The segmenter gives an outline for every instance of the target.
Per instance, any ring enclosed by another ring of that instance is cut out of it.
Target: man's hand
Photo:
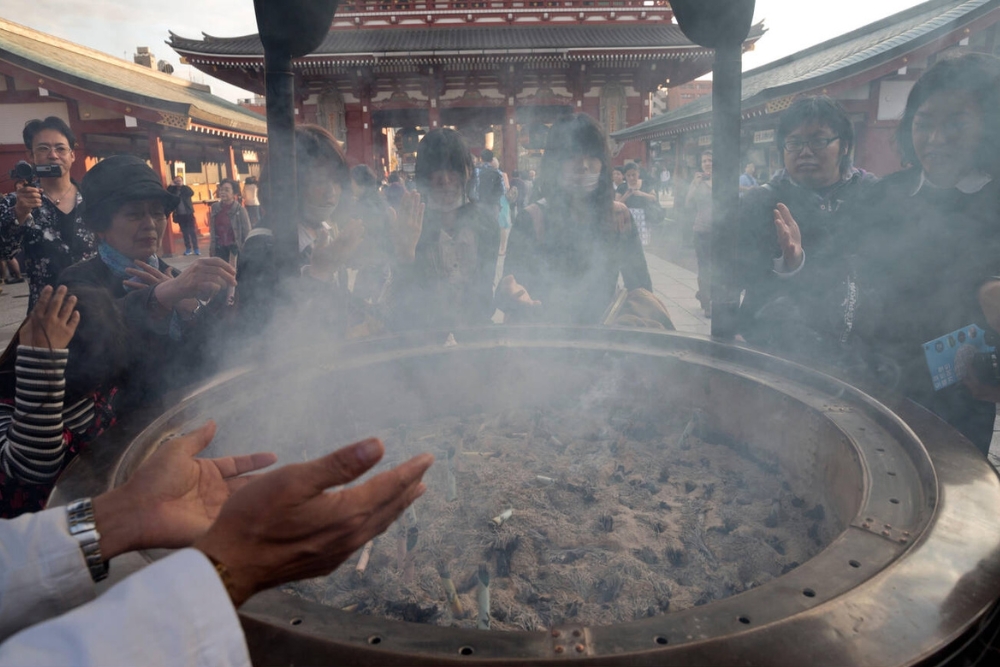
[[[801,231],[786,205],[778,203],[774,211],[774,222],[777,234],[778,243],[782,251],[784,267],[786,272],[796,271],[803,261],[803,251],[801,243]]]
[[[278,459],[274,454],[266,453],[211,459],[194,458],[211,442],[216,430],[214,422],[210,421],[192,433],[177,437],[163,444],[136,470],[125,484],[94,499],[95,518],[100,534],[102,555],[107,559],[124,552],[146,548],[176,548],[188,546],[208,529],[231,494],[254,478],[240,475],[272,465]]]
[[[236,286],[236,269],[219,257],[210,258],[200,258],[183,270],[178,276],[155,284],[154,289],[155,298],[166,311],[173,311],[184,299],[194,299],[209,300],[221,290]],[[139,275],[128,273],[143,282]],[[155,281],[155,275],[145,280]]]
[[[425,207],[418,192],[412,191],[403,195],[395,220],[391,220],[390,234],[395,250],[397,258],[404,262],[413,262],[415,258],[415,250],[421,234]]]
[[[232,495],[209,531],[193,545],[227,568],[231,576],[230,593],[237,607],[256,592],[287,582],[328,574],[368,541],[385,530],[427,488],[419,481],[435,459],[429,454],[422,454],[357,486],[336,491],[327,491],[330,487],[346,484],[358,478],[381,459],[385,449],[379,440],[370,439],[341,449],[321,458],[301,464],[290,464],[263,476]]]
[[[16,194],[15,213],[18,224],[23,223],[33,209],[42,206],[42,190],[24,182],[19,182],[16,186]]]
[[[80,320],[80,312],[74,309],[77,302],[76,296],[67,296],[67,286],[59,286],[55,291],[50,285],[43,288],[35,306],[20,330],[19,335],[20,344],[39,348],[58,349],[66,349],[74,335]]]

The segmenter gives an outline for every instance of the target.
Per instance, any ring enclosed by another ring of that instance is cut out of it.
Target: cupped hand
[[[273,453],[259,453],[210,459],[195,458],[211,441],[216,431],[215,423],[210,421],[195,431],[175,438],[163,444],[137,468],[124,485],[94,499],[95,516],[101,536],[102,554],[106,559],[123,552],[145,548],[176,548],[188,546],[208,529],[229,497],[254,477],[244,475],[271,465],[278,459]]]
[[[786,205],[779,202],[774,210],[774,222],[777,234],[777,240],[782,252],[785,271],[794,271],[802,264],[804,254],[801,243],[801,232],[799,227]]]
[[[425,207],[418,192],[412,191],[403,195],[395,220],[391,220],[390,234],[398,259],[405,262],[412,262],[415,258],[415,252],[422,230]]]
[[[78,298],[68,294],[67,286],[60,286],[54,290],[50,285],[43,288],[35,306],[22,326],[19,333],[19,344],[41,348],[66,349],[75,334],[80,321],[80,313],[75,308]]]
[[[186,268],[177,276],[156,284],[153,288],[156,299],[166,310],[174,310],[183,300],[192,299],[209,300],[220,291],[236,286],[236,269],[219,257],[199,258]],[[148,280],[156,280],[152,277]]]
[[[541,302],[533,299],[524,287],[517,283],[513,275],[508,274],[500,282],[497,288],[496,294],[499,302],[498,307],[506,312],[504,307],[516,309],[526,307],[536,307],[541,305]]]
[[[193,545],[227,568],[231,576],[229,590],[236,607],[255,593],[282,583],[328,574],[368,541],[385,530],[426,489],[420,480],[435,459],[429,454],[422,454],[359,485],[335,491],[327,491],[330,487],[346,484],[358,478],[381,459],[385,449],[379,440],[368,439],[306,463],[288,465],[262,476],[233,495],[209,531]]]

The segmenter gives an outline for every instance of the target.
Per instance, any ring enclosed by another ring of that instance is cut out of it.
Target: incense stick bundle
[[[503,523],[511,518],[513,514],[513,509],[507,509],[497,516],[490,519],[490,523],[496,528],[499,528]]]
[[[406,537],[406,554],[404,558],[404,581],[411,584],[414,578],[415,564],[415,552],[419,536],[419,531],[416,526],[412,526],[408,531]]]
[[[446,475],[447,473],[447,484],[446,501],[450,502],[458,499],[457,488],[457,484],[454,467],[454,459],[456,451],[454,447],[450,447],[448,450]]]
[[[478,605],[478,609],[477,628],[483,630],[490,629],[490,592],[489,587],[490,579],[488,569],[485,565],[480,565],[478,571],[477,601]]]

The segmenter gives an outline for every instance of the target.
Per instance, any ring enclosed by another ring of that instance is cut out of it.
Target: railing
[[[584,9],[621,10],[664,9],[670,6],[669,0],[348,0],[341,3],[337,13],[347,13],[425,11],[447,11],[488,10],[505,11],[510,10],[561,9],[565,10]]]

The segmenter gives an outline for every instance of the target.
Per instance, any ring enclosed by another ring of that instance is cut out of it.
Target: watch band
[[[67,516],[70,535],[74,537],[80,547],[92,578],[96,583],[108,577],[109,566],[102,556],[99,543],[100,535],[96,528],[95,518],[91,498],[84,498],[70,502],[67,506]]]

